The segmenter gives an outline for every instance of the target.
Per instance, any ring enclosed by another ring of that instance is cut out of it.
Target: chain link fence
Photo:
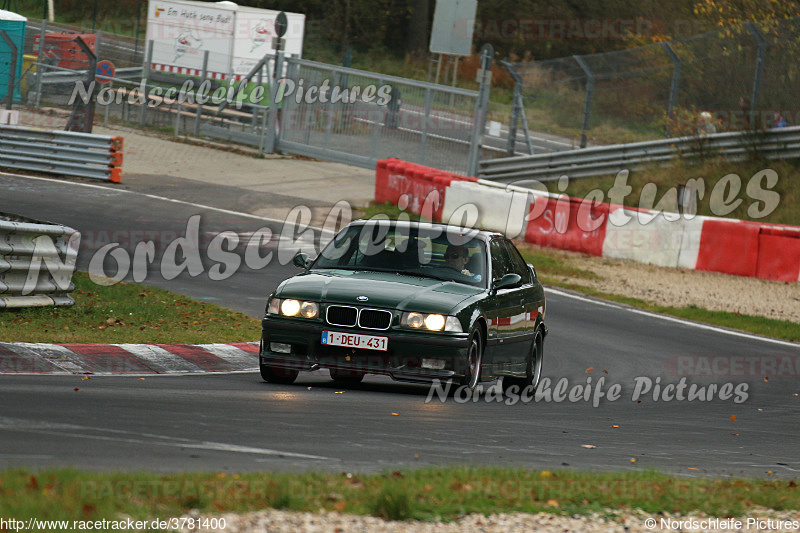
[[[518,64],[511,66],[522,77],[525,114],[531,130],[561,136],[576,144],[613,144],[695,134],[702,128],[719,132],[776,127],[784,119],[788,125],[800,124],[798,85],[800,81],[800,17],[760,23],[746,23],[676,41],[652,44],[627,50]],[[704,125],[700,116],[703,111],[711,115],[710,126]]]
[[[477,92],[297,59],[288,59],[286,78],[295,84],[294,91],[286,96],[283,102],[278,146],[312,156],[329,158],[337,154],[349,154],[350,162],[359,161],[366,165],[383,158],[394,157],[446,170],[465,172],[473,127]],[[320,98],[305,98],[310,87],[321,88]],[[300,94],[301,79],[305,95]]]

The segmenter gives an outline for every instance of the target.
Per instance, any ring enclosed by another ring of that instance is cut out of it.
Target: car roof
[[[385,225],[396,228],[419,228],[463,233],[466,232],[474,232],[476,236],[488,240],[497,237],[501,238],[505,236],[501,233],[492,231],[434,222],[421,222],[415,221],[390,219],[375,218],[371,219],[359,219],[351,222],[347,227],[358,226],[362,226],[370,224]]]

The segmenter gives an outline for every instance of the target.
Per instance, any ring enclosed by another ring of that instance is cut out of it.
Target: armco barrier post
[[[481,141],[485,130],[488,109],[489,97],[491,82],[491,73],[490,68],[493,60],[494,48],[489,44],[485,44],[481,50],[481,67],[479,72],[480,80],[480,86],[473,119],[473,128],[471,137],[469,154],[467,164],[467,174],[471,176],[477,176],[480,156]]]
[[[152,66],[153,48],[154,44],[153,40],[147,40],[147,47],[145,57],[145,64],[143,70],[143,75],[145,82],[145,86],[144,103],[141,107],[140,122],[140,127],[144,128],[146,124],[146,119],[149,97],[149,82]]]
[[[205,50],[203,53],[203,57],[202,70],[200,84],[195,93],[197,97],[195,99],[197,104],[194,131],[194,137],[200,137],[200,123],[202,115],[202,102],[203,98],[197,98],[200,96],[199,91],[201,87],[204,87],[204,83],[207,79],[207,75],[209,55],[209,51]]]
[[[47,28],[47,20],[42,18],[41,25],[41,29],[37,60],[36,77],[35,109],[39,110],[40,106],[42,91],[42,79],[46,71],[44,56],[45,43]]]
[[[575,55],[573,57],[587,76],[586,94],[585,98],[582,127],[581,132],[580,148],[586,148],[587,144],[587,139],[586,132],[589,128],[595,80],[595,78],[591,70],[584,60],[579,56]]]

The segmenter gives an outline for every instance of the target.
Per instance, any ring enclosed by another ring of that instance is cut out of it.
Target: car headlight
[[[435,331],[439,331],[443,329],[445,324],[445,316],[438,314],[429,314],[425,319],[425,327],[430,330]]]
[[[301,305],[300,301],[293,299],[285,299],[281,304],[280,308],[283,315],[288,316],[295,316],[299,313]]]
[[[404,314],[403,320],[403,324],[414,329],[420,329],[424,324],[425,317],[420,313],[412,313],[414,312]]]
[[[316,302],[304,301],[300,307],[300,315],[307,319],[316,318],[319,314],[319,306]]]
[[[267,313],[274,315],[281,315],[289,317],[298,317],[310,319],[319,317],[319,304],[311,301],[302,301],[295,299],[289,299],[273,298],[269,301]]]
[[[439,314],[427,314],[415,312],[407,312],[402,314],[401,325],[413,329],[423,329],[431,331],[461,332],[463,331],[457,318],[453,316],[446,316]]]

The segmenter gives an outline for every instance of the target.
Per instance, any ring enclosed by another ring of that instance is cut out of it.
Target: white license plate
[[[379,351],[387,351],[388,347],[388,337],[354,334],[332,331],[323,331],[321,342],[324,345],[336,346]]]

